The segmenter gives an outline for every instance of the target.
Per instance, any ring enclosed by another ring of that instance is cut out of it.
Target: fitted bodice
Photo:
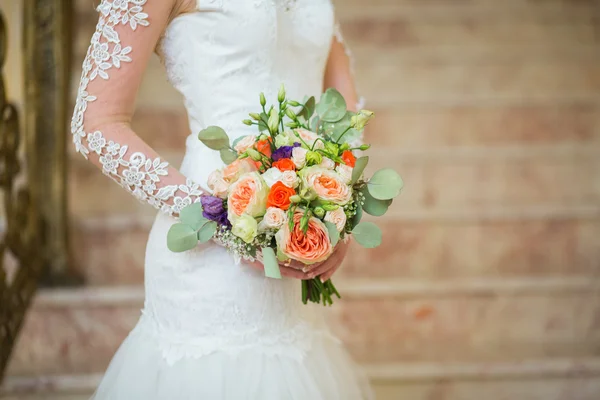
[[[256,132],[256,128],[243,125],[242,121],[251,112],[259,111],[258,94],[264,92],[269,102],[274,102],[280,85],[284,84],[290,98],[301,100],[307,95],[318,96],[322,91],[324,71],[334,31],[334,12],[330,0],[199,0],[196,12],[176,17],[168,27],[161,43],[161,52],[169,80],[183,96],[189,117],[191,134],[188,140],[188,153],[181,169],[184,174],[201,184],[205,184],[208,173],[222,165],[216,152],[204,148],[197,138],[198,131],[215,124],[224,128],[232,139],[245,134]],[[203,159],[201,165],[191,160]]]

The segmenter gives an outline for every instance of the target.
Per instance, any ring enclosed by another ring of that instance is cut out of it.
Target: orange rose
[[[303,233],[300,224],[303,213],[299,212],[294,214],[294,226],[291,231],[288,224],[284,224],[275,236],[278,248],[283,254],[292,259],[308,264],[312,264],[326,260],[332,254],[333,250],[327,228],[323,222],[316,218],[311,217],[308,222],[308,229],[306,233]]]
[[[283,210],[287,210],[291,204],[290,197],[296,194],[295,190],[287,186],[280,181],[277,181],[272,187],[267,199],[267,207],[275,207],[279,208]]]
[[[293,161],[288,158],[284,158],[272,163],[272,167],[278,168],[281,171],[295,171],[295,165]]]
[[[257,151],[263,154],[268,157],[271,157],[272,152],[271,149],[270,139],[265,139],[257,142],[255,147]]]
[[[353,168],[354,168],[356,160],[356,158],[353,153],[349,150],[347,150],[342,153],[342,157],[341,157],[345,164]]]

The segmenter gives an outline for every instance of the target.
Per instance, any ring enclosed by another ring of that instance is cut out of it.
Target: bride
[[[372,398],[370,389],[337,339],[330,334],[317,306],[302,305],[297,280],[320,276],[326,280],[338,269],[347,249],[342,244],[330,259],[306,273],[292,266],[281,266],[284,280],[265,279],[260,265],[237,264],[224,248],[208,243],[186,253],[173,253],[166,248],[166,234],[182,208],[200,199],[210,172],[222,166],[218,153],[204,147],[195,135],[206,126],[219,125],[233,138],[247,134],[250,128],[240,123],[256,106],[258,93],[264,92],[269,101],[275,101],[278,89],[283,82],[290,97],[319,96],[325,87],[336,87],[351,105],[357,103],[348,57],[336,26],[331,0],[103,0],[98,7],[100,18],[86,56],[71,129],[76,150],[140,200],[160,210],[152,228],[146,250],[145,281],[146,299],[140,320],[115,355],[93,399],[144,400],[282,400],[286,399],[353,400]],[[187,150],[180,171],[169,165],[129,127],[135,99],[147,63],[154,50],[161,56],[170,82],[184,96],[192,134],[186,139]]]

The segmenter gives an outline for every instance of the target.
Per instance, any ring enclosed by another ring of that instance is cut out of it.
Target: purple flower
[[[292,154],[293,148],[302,146],[301,145],[301,144],[296,142],[291,146],[283,146],[277,149],[273,152],[272,157],[273,161],[279,161],[280,159],[291,158]]]
[[[203,208],[203,216],[208,219],[217,222],[219,225],[230,226],[230,224],[227,218],[227,212],[224,206],[224,201],[217,197],[206,195],[201,197],[201,201]]]

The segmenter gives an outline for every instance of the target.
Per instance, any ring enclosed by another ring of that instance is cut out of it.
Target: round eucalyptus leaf
[[[384,215],[387,211],[389,207],[392,203],[392,200],[380,200],[373,198],[366,188],[360,191],[364,196],[364,202],[363,206],[364,211],[370,215],[378,217]]]
[[[339,241],[340,237],[340,233],[337,229],[336,225],[330,222],[326,221],[325,224],[328,230],[330,240],[332,247],[335,247]]]
[[[305,100],[305,101],[301,111],[298,114],[298,116],[302,116],[306,121],[310,120],[310,119],[314,113],[316,104],[315,98],[316,97],[312,96]]]
[[[392,169],[381,169],[373,174],[367,185],[369,192],[375,199],[384,200],[392,199],[399,195],[403,186],[403,182],[400,176]]]
[[[351,184],[354,185],[361,177],[369,161],[369,157],[368,156],[365,156],[361,157],[356,160],[354,168],[353,167],[352,173]]]
[[[236,160],[238,156],[236,152],[231,150],[232,149],[225,148],[220,150],[220,156],[223,162],[228,165],[232,163]]]
[[[350,129],[351,117],[355,114],[351,112],[346,112],[343,118],[338,121],[334,122],[324,122],[323,125],[324,134],[328,136],[335,141],[340,141],[340,143],[350,143],[360,138],[361,132],[355,129],[351,128]]]
[[[186,224],[182,223],[177,223],[172,225],[167,234],[167,247],[173,252],[182,252],[193,249],[197,245],[198,241],[196,230],[190,226]]]
[[[325,91],[316,107],[316,112],[324,122],[336,122],[344,118],[347,112],[347,106],[344,98],[336,89],[330,88]]]
[[[380,229],[374,223],[370,222],[361,222],[353,229],[352,233],[355,240],[362,246],[366,248],[376,248],[381,244],[382,240],[382,233]]]
[[[209,126],[209,127],[201,131],[198,136],[199,140],[204,144],[211,149],[216,150],[220,150],[229,147],[229,138],[225,131],[221,128],[217,126]]]
[[[281,279],[281,273],[279,268],[279,264],[274,250],[270,247],[266,247],[262,249],[263,262],[264,266],[265,276],[276,279]]]
[[[198,202],[185,207],[181,210],[180,215],[180,221],[185,224],[191,227],[192,229],[197,230],[208,221],[203,215],[203,209],[202,204]]]
[[[200,243],[205,243],[212,239],[217,230],[217,223],[214,221],[209,221],[203,225],[199,230],[197,234],[198,239]]]

